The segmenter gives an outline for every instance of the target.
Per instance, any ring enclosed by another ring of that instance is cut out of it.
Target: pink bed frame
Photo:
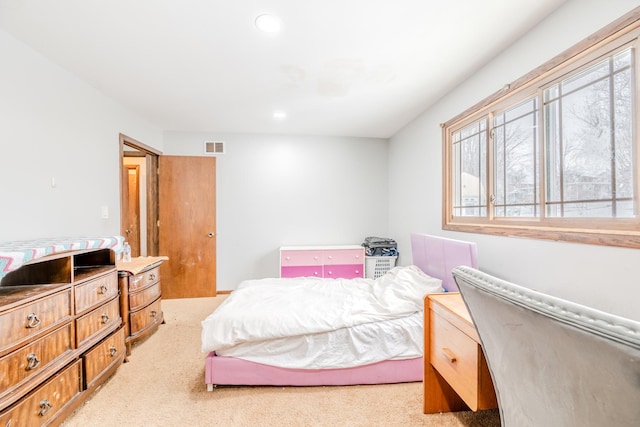
[[[423,357],[401,360],[389,360],[358,367],[333,369],[293,369],[270,366],[231,357],[219,356],[212,352],[207,355],[205,363],[205,380],[208,391],[212,391],[216,385],[252,385],[297,386],[342,385],[398,383],[422,381],[423,371]],[[413,263],[431,276],[443,279],[443,287],[448,291],[458,291],[450,271],[455,267],[461,265],[477,268],[477,251],[475,243],[443,238],[424,234],[411,233]]]

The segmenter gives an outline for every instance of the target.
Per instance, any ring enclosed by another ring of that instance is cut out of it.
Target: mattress
[[[389,360],[399,360],[421,357],[423,353],[423,298],[427,293],[442,292],[441,281],[428,276],[415,266],[394,268],[378,279],[345,279],[291,278],[263,279],[243,282],[202,324],[202,352],[215,351],[217,355],[234,357],[273,366],[304,369],[321,369],[353,367]]]

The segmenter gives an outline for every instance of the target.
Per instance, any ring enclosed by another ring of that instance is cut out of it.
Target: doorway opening
[[[132,257],[143,256],[159,256],[158,189],[158,157],[163,153],[121,133],[119,137],[120,153],[120,184],[121,206],[121,233],[131,246],[132,252]]]

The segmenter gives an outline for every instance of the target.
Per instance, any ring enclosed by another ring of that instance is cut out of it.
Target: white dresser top
[[[364,247],[360,245],[317,245],[315,246],[284,246],[280,247],[280,251],[291,250],[330,250],[351,249],[360,249],[364,250]]]

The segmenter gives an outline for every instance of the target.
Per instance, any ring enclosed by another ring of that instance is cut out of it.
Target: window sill
[[[640,230],[607,230],[556,228],[534,226],[512,225],[511,226],[488,224],[452,223],[447,223],[442,225],[443,230],[493,235],[507,237],[518,237],[586,244],[632,248],[636,249],[640,248]]]

